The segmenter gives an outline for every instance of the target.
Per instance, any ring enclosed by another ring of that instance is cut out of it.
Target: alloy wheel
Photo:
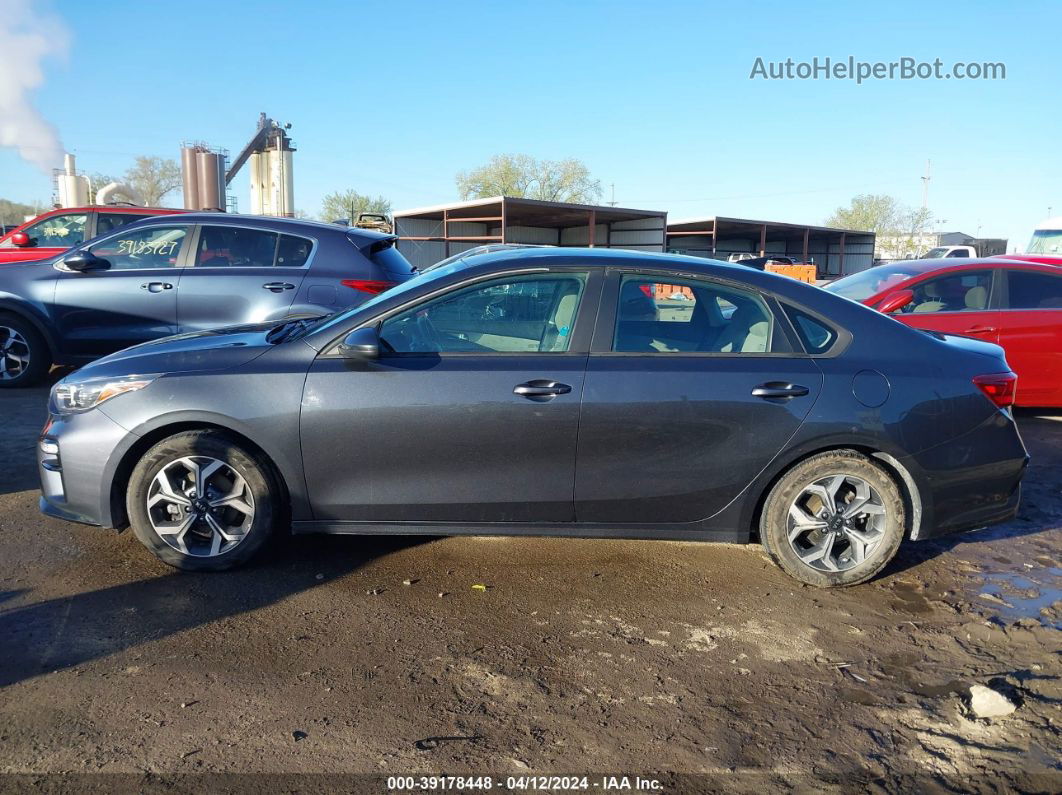
[[[7,326],[0,325],[0,380],[12,380],[22,375],[30,365],[30,350],[28,342],[17,330]]]
[[[804,487],[790,504],[787,521],[787,537],[793,550],[805,565],[822,572],[837,572],[849,570],[865,561],[884,538],[888,516],[882,497],[867,481],[857,476],[837,474],[817,479]]]
[[[254,520],[254,498],[244,476],[228,463],[208,456],[189,456],[176,459],[162,467],[151,482],[146,499],[147,514],[154,530],[163,542],[184,554],[196,557],[214,557],[229,552],[247,537]]]

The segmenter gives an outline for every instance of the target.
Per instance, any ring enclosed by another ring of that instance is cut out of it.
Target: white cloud
[[[43,117],[32,102],[32,95],[45,81],[42,63],[49,57],[66,58],[71,38],[68,28],[58,16],[43,9],[43,4],[34,0],[0,0],[0,147],[16,148],[23,159],[37,166],[46,173],[61,165],[64,151],[57,129]]]

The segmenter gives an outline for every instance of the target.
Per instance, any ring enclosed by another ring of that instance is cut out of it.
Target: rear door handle
[[[142,283],[139,288],[147,290],[150,292],[157,293],[166,290],[170,290],[174,286],[170,283],[162,282],[150,282],[146,283]]]
[[[785,382],[771,381],[757,386],[751,391],[752,396],[763,398],[790,398],[808,395],[810,391],[809,388],[801,385]]]
[[[975,326],[965,330],[963,333],[968,334],[989,334],[997,331],[997,327]]]
[[[292,290],[296,286],[290,283],[278,282],[272,282],[270,283],[266,283],[262,285],[263,288],[275,293],[278,293],[287,290]]]
[[[533,400],[538,399],[551,399],[558,395],[570,393],[573,388],[569,385],[545,379],[538,379],[520,384],[513,388],[513,393]]]

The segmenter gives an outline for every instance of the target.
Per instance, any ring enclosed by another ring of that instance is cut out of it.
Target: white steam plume
[[[31,94],[45,82],[41,63],[48,56],[66,56],[71,36],[64,23],[55,15],[41,10],[41,3],[30,0],[0,0],[0,147],[15,147],[22,158],[49,173],[52,168],[61,166],[64,150],[56,128],[44,118],[31,102]]]

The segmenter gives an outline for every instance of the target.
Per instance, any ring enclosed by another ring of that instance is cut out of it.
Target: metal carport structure
[[[725,259],[731,254],[748,253],[758,257],[774,254],[796,257],[802,261],[815,264],[820,278],[835,277],[864,270],[873,265],[875,233],[865,231],[717,216],[669,223],[667,229],[667,251],[709,258]]]
[[[422,268],[467,249],[490,243],[518,243],[561,246],[587,246],[661,252],[665,249],[666,212],[537,200],[499,196],[394,212],[395,232],[398,236],[398,248],[413,265]]]

